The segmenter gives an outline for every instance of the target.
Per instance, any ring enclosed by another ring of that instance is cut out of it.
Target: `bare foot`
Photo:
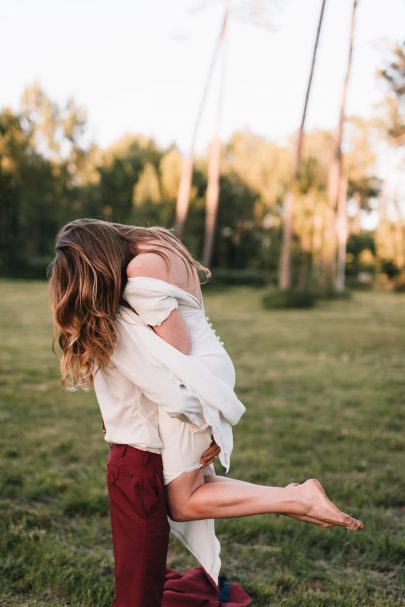
[[[316,479],[309,479],[297,487],[304,501],[308,503],[309,507],[304,513],[305,516],[334,525],[342,526],[351,531],[364,529],[364,524],[350,515],[346,514],[339,510],[327,496],[320,482]]]
[[[285,515],[295,519],[314,524],[321,527],[326,528],[330,527],[335,526],[335,524],[322,521],[319,519],[304,515],[292,514],[285,513],[287,514]],[[300,483],[294,483],[294,482],[287,485],[286,488],[291,487],[296,487],[300,485]]]

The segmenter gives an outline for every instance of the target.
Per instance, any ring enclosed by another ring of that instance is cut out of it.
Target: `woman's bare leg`
[[[361,522],[342,512],[328,499],[319,482],[315,479],[310,479],[297,486],[293,483],[285,487],[276,487],[256,485],[242,481],[238,482],[230,482],[228,478],[221,477],[215,482],[205,482],[203,469],[181,475],[167,486],[169,510],[173,519],[179,521],[213,518],[228,518],[258,514],[275,513],[291,515],[305,516],[323,523],[330,523],[358,529],[363,527]]]
[[[332,523],[323,522],[318,519],[303,515],[294,514],[288,513],[279,513],[292,518],[320,526],[325,528],[334,526],[336,526]],[[210,482],[226,481],[238,484],[250,484],[244,481],[237,479],[233,479],[229,477],[224,477],[216,475],[210,476],[205,476],[205,483]],[[291,483],[285,486],[287,487],[298,486],[300,483]]]

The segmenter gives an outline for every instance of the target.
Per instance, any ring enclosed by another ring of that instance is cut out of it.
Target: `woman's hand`
[[[205,450],[201,456],[200,460],[200,464],[203,464],[203,467],[207,467],[209,465],[214,462],[215,458],[220,454],[221,449],[216,443],[213,437],[211,435],[212,441],[210,446],[206,451]]]

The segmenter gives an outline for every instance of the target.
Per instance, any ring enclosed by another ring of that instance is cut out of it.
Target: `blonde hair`
[[[56,336],[63,354],[60,360],[61,386],[67,389],[92,389],[95,370],[108,364],[118,337],[116,321],[120,306],[131,307],[122,297],[127,280],[126,269],[130,261],[140,252],[139,245],[153,241],[158,243],[157,247],[152,244],[148,251],[162,255],[169,270],[169,258],[162,249],[167,249],[180,255],[185,263],[188,273],[192,268],[197,275],[199,270],[205,273],[207,280],[211,275],[210,270],[198,262],[172,231],[161,226],[145,227],[133,226],[91,218],[84,218],[71,221],[60,229],[56,237],[54,258],[47,268],[50,300],[53,318],[52,350],[56,356],[55,345]]]

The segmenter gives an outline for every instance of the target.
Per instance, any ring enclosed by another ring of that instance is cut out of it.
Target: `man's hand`
[[[203,467],[207,467],[209,465],[214,462],[215,458],[217,457],[221,450],[221,449],[216,443],[213,437],[211,435],[212,441],[210,446],[206,451],[205,450],[201,456],[200,460],[200,464],[204,464]]]

